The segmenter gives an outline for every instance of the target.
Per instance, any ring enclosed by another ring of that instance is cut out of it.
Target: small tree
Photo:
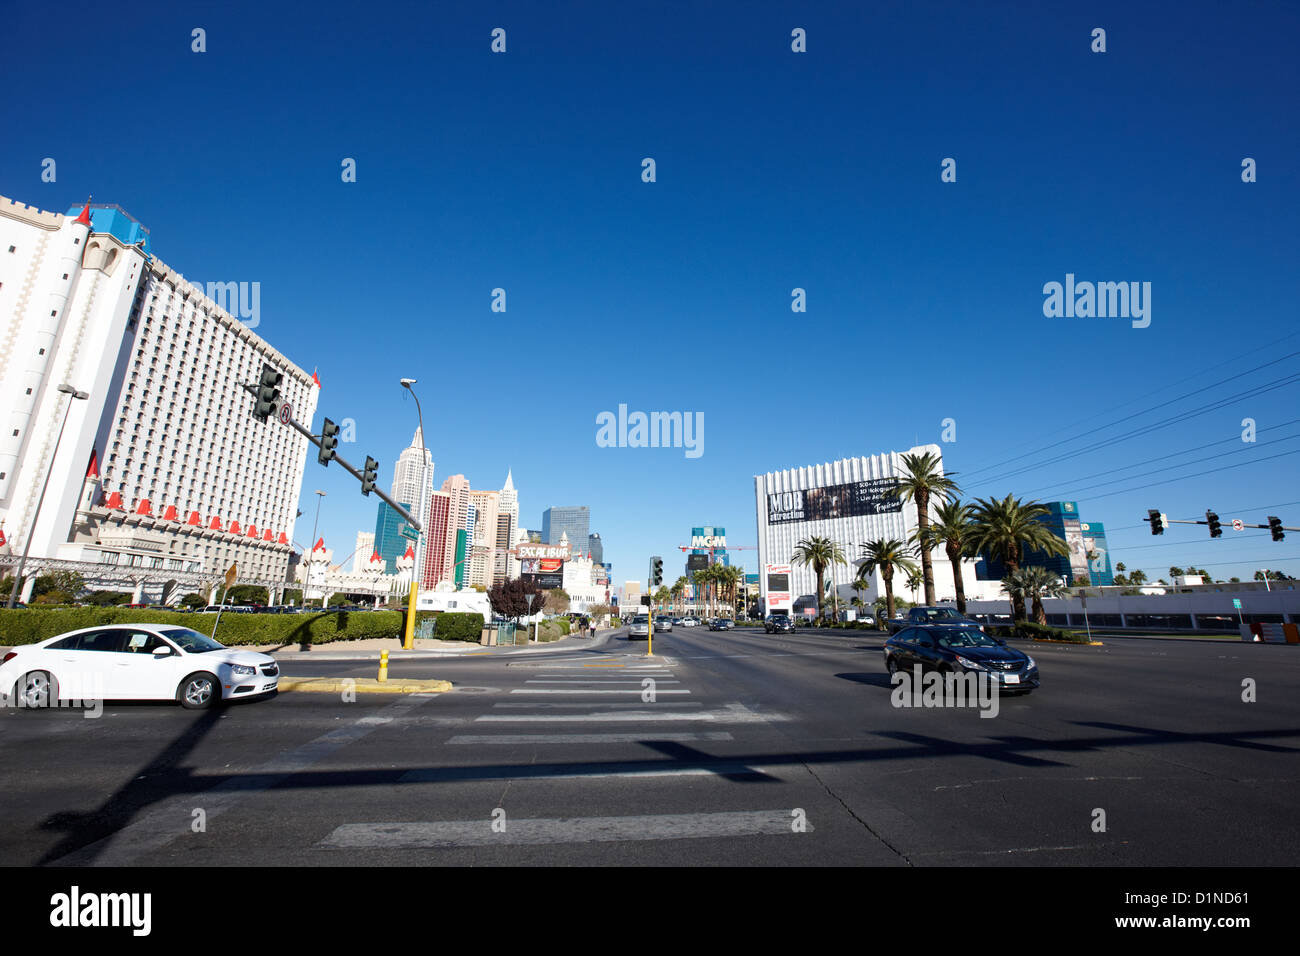
[[[545,605],[545,610],[553,615],[561,615],[567,613],[570,607],[570,596],[561,588],[556,588],[546,592]]]
[[[206,598],[202,595],[197,593],[189,593],[181,598],[180,605],[191,609],[205,607],[207,604]]]

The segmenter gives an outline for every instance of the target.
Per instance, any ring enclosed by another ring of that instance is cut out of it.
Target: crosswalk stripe
[[[609,723],[699,721],[714,723],[755,723],[788,721],[788,716],[777,714],[758,714],[743,707],[718,710],[686,712],[659,708],[654,711],[602,711],[585,714],[549,714],[529,713],[513,715],[509,714],[484,714],[474,718],[474,723],[531,722],[605,722]]]
[[[522,745],[545,744],[593,744],[656,741],[686,742],[691,741],[729,741],[734,739],[731,733],[723,732],[663,732],[571,734],[467,734],[454,736],[446,742],[450,745]]]
[[[522,688],[510,690],[510,694],[580,694],[584,695],[601,694],[643,694],[641,687],[625,689],[558,689],[542,688],[532,689]],[[669,689],[667,690],[656,690],[656,695],[667,694],[691,694],[689,689]]]
[[[640,686],[642,682],[638,680],[577,680],[557,679],[553,680],[543,679],[536,679],[525,682],[529,684],[577,684],[588,685],[592,684],[613,685],[629,684]],[[677,684],[681,681],[657,679],[656,684]]]
[[[799,820],[798,831],[814,831],[798,810],[765,810],[611,817],[503,819],[504,831],[496,832],[493,818],[464,821],[365,823],[340,825],[317,845],[323,848],[358,849],[448,848],[499,845],[524,845],[713,838],[747,836],[760,834],[789,835],[797,832],[793,822]]]

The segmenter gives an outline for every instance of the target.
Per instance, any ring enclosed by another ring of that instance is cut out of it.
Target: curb
[[[452,691],[452,685],[450,681],[433,679],[423,680],[389,680],[381,682],[374,678],[339,679],[335,678],[280,678],[277,689],[281,692],[290,691],[338,693],[350,690],[360,693],[396,694],[419,693],[440,693]]]

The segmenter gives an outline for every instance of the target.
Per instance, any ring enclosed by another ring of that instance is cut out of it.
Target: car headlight
[[[1026,655],[1027,669],[1036,669],[1036,663],[1034,659],[1030,656]]]
[[[232,674],[237,677],[246,677],[253,676],[256,672],[256,668],[250,665],[232,664],[231,667]]]
[[[978,671],[988,670],[984,665],[966,658],[959,655],[955,655],[956,662],[965,668]]]

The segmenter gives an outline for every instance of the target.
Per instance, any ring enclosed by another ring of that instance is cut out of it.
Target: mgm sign
[[[707,549],[722,550],[726,548],[725,528],[717,527],[696,527],[692,529],[691,549]]]

